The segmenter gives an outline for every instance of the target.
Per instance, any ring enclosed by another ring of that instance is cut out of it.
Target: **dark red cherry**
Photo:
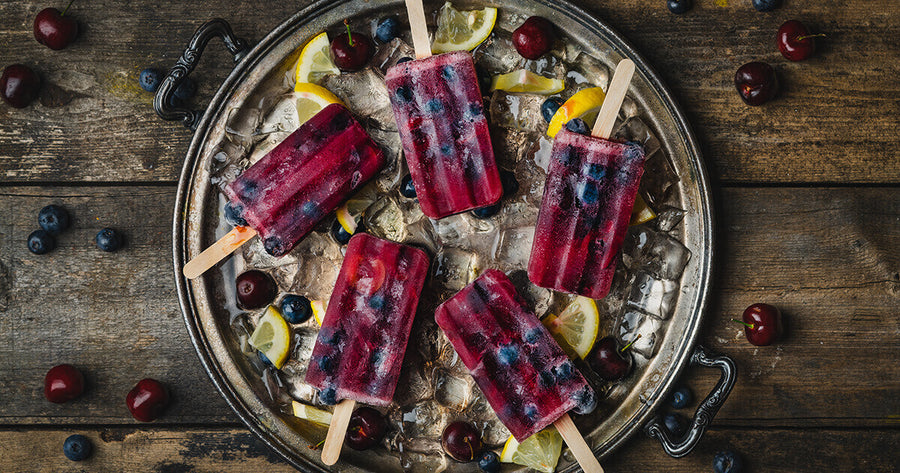
[[[542,17],[537,16],[533,16],[528,18],[525,22],[514,31],[512,37],[513,43],[518,53],[525,58],[534,60],[550,51],[555,40],[555,33],[553,25],[550,21]]]
[[[14,64],[6,67],[0,76],[0,94],[7,103],[16,108],[23,108],[30,104],[37,96],[39,91],[41,82],[39,76],[30,68],[21,64]]]
[[[345,439],[345,443],[352,448],[358,450],[365,450],[374,447],[383,439],[387,429],[387,423],[383,415],[373,408],[364,406],[355,410],[350,419],[347,432]]]
[[[824,35],[812,35],[804,25],[799,20],[789,20],[780,26],[776,38],[778,49],[785,58],[792,61],[800,61],[809,57],[813,54],[815,47],[814,38]]]
[[[345,19],[346,33],[339,34],[331,43],[330,48],[335,65],[342,71],[351,72],[362,69],[367,64],[374,54],[375,47],[372,41],[369,37],[357,32],[351,32],[347,22]]]
[[[442,436],[442,446],[446,453],[452,458],[461,462],[468,462],[477,458],[482,450],[483,446],[480,434],[473,425],[467,422],[457,421],[448,425],[445,429]]]
[[[251,270],[239,275],[236,279],[236,289],[238,301],[241,307],[245,309],[255,309],[264,307],[272,302],[275,298],[277,294],[277,285],[270,275],[264,272],[257,270]]]
[[[47,373],[45,377],[44,390],[44,395],[50,402],[57,403],[62,403],[76,398],[82,394],[84,390],[84,378],[82,373],[76,368],[68,364],[62,364],[53,367]]]
[[[78,34],[78,24],[76,20],[70,16],[65,16],[68,6],[65,11],[61,12],[55,8],[46,8],[40,11],[35,18],[33,25],[33,32],[36,40],[54,50],[59,50],[63,49],[72,43],[76,38]]]
[[[133,389],[126,395],[126,404],[133,417],[137,420],[143,422],[149,422],[158,418],[163,412],[167,406],[169,401],[169,396],[166,387],[158,381],[150,378],[146,378],[139,381]]]
[[[605,337],[598,341],[593,349],[589,354],[586,361],[595,373],[603,379],[609,381],[616,381],[626,377],[631,372],[633,364],[633,357],[630,351],[618,349],[617,341],[612,337]]]
[[[745,326],[745,333],[746,337],[751,344],[758,346],[766,346],[771,344],[783,334],[783,327],[781,315],[779,309],[771,305],[763,303],[758,303],[747,307],[743,313],[742,322]]]
[[[736,87],[743,101],[749,105],[757,106],[769,101],[775,96],[778,90],[778,81],[774,70],[769,64],[761,62],[750,62],[742,66],[737,70],[734,81]]]

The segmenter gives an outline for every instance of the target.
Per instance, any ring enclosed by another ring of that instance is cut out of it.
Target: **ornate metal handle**
[[[688,454],[698,443],[707,428],[731,391],[735,383],[737,374],[735,363],[730,357],[723,355],[711,355],[703,346],[697,346],[691,357],[691,365],[698,365],[719,368],[722,372],[720,379],[712,391],[698,407],[695,413],[691,427],[684,437],[680,439],[672,439],[658,414],[645,425],[644,430],[647,435],[660,441],[664,450],[672,457],[679,458]]]
[[[191,110],[177,104],[173,93],[181,83],[195,68],[205,47],[212,38],[217,36],[221,37],[227,49],[234,57],[235,63],[239,62],[247,53],[250,49],[246,41],[235,36],[229,24],[224,19],[212,19],[198,28],[184,52],[162,82],[154,97],[154,109],[160,117],[166,120],[181,120],[190,130],[195,130],[203,113],[203,110]]]

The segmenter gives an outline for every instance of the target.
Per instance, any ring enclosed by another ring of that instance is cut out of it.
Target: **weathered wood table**
[[[735,389],[697,449],[685,459],[669,459],[656,442],[638,434],[606,462],[607,471],[711,471],[713,453],[727,447],[741,452],[752,472],[895,471],[900,460],[900,142],[900,6],[893,0],[799,2],[790,0],[772,13],[757,13],[747,0],[697,0],[689,14],[670,15],[663,0],[580,1],[631,41],[668,84],[697,132],[713,183],[718,245],[714,287],[701,343],[735,358],[740,371]],[[39,71],[45,82],[39,101],[21,111],[0,103],[0,471],[292,471],[243,426],[212,387],[191,346],[176,299],[171,264],[171,220],[176,181],[191,133],[179,124],[160,121],[151,109],[151,96],[138,88],[136,76],[143,67],[172,65],[198,24],[214,16],[228,19],[240,36],[255,41],[306,3],[302,2],[113,2],[76,2],[71,11],[84,28],[74,46],[54,52],[35,42],[31,24],[38,10],[66,2],[7,1],[0,3],[0,64],[25,63]],[[787,316],[788,336],[773,347],[757,348],[744,341],[741,327],[728,321],[751,303],[762,301],[779,306]],[[760,108],[742,105],[731,82],[737,67],[753,59],[774,63],[784,86],[777,100]],[[175,400],[163,418],[151,425],[134,422],[123,403],[126,392],[143,376],[166,381]],[[74,216],[74,228],[60,237],[58,250],[38,257],[26,251],[26,237],[36,226],[36,211],[50,203],[64,204]],[[796,64],[783,59],[774,47],[775,30],[793,17],[828,35],[813,58]],[[44,400],[41,384],[48,367],[67,361],[87,374],[88,391],[75,402],[57,406]],[[201,80],[197,103],[206,103],[232,63],[222,47],[212,46],[194,76]],[[62,441],[73,432],[91,436],[96,452],[89,462],[75,464],[62,456]],[[127,248],[112,255],[98,251],[92,240],[97,231],[108,225],[126,233]],[[686,376],[695,393],[705,393],[715,381],[714,373],[695,371]]]

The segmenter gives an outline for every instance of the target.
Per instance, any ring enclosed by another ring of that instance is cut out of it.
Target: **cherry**
[[[595,373],[603,379],[609,381],[616,381],[625,378],[631,372],[633,365],[633,357],[631,353],[627,351],[633,341],[623,349],[619,349],[617,342],[614,337],[605,337],[597,342],[595,347],[589,355],[586,360]]]
[[[68,364],[62,364],[53,367],[47,373],[45,377],[44,388],[44,395],[50,402],[57,403],[62,403],[76,398],[82,394],[84,390],[84,378],[82,373],[76,368]]]
[[[16,108],[23,108],[28,105],[37,97],[41,82],[39,77],[33,70],[26,66],[21,64],[15,64],[7,66],[0,77],[0,94],[7,103]]]
[[[783,326],[780,311],[775,307],[771,305],[762,303],[757,303],[746,308],[742,317],[743,321],[733,320],[745,325],[745,333],[746,337],[751,344],[758,346],[768,346],[783,334]]]
[[[512,39],[514,45],[519,54],[527,59],[535,60],[550,51],[555,40],[555,34],[553,24],[548,20],[542,17],[536,16],[530,17],[513,32]]]
[[[457,421],[448,425],[443,432],[442,439],[442,447],[449,456],[455,460],[462,462],[468,462],[474,460],[481,452],[483,446],[480,434],[473,425],[467,422]]]
[[[59,50],[63,49],[72,43],[76,38],[78,34],[78,25],[75,18],[64,16],[72,2],[71,0],[65,10],[61,12],[55,8],[46,8],[40,11],[34,20],[33,31],[36,40],[54,50]]]
[[[373,447],[379,443],[383,439],[387,429],[387,423],[383,415],[376,410],[370,407],[363,406],[355,410],[350,419],[347,432],[345,439],[345,443],[352,448],[358,450],[365,450]]]
[[[769,64],[761,62],[750,62],[742,66],[737,70],[734,81],[737,89],[743,101],[749,105],[756,106],[760,105],[772,99],[776,95],[778,88],[778,81],[774,70]]]
[[[236,279],[236,289],[238,301],[241,307],[245,309],[256,309],[264,307],[273,301],[277,294],[277,285],[270,275],[264,272],[257,270],[250,270],[239,275]]]
[[[352,72],[362,69],[368,62],[374,54],[374,44],[370,38],[360,33],[351,32],[348,21],[346,19],[344,23],[347,31],[346,35],[342,34],[335,38],[331,43],[330,47],[334,62],[341,71]]]
[[[168,404],[169,400],[168,392],[165,386],[158,381],[150,378],[146,378],[139,381],[126,396],[126,404],[133,417],[137,420],[143,422],[149,422],[154,420],[160,416]]]
[[[779,27],[776,40],[778,48],[782,55],[787,59],[793,61],[800,61],[809,57],[813,54],[815,48],[815,44],[812,38],[825,36],[821,34],[812,35],[804,25],[798,20],[789,20]]]

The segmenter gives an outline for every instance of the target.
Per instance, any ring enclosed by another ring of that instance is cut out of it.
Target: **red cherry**
[[[769,64],[761,62],[750,62],[740,67],[736,72],[734,82],[737,89],[743,101],[749,105],[757,106],[769,101],[775,96],[778,90],[778,81],[774,70]]]
[[[347,20],[345,20],[346,34],[343,33],[333,40],[330,47],[335,64],[341,71],[352,72],[362,69],[374,55],[375,46],[370,38],[360,33],[351,32]]]
[[[45,377],[44,392],[45,397],[51,402],[56,403],[62,403],[76,398],[82,394],[84,390],[84,378],[82,373],[76,368],[68,364],[56,365],[48,371]]]
[[[776,40],[778,48],[782,55],[787,59],[793,61],[800,61],[809,57],[813,54],[815,48],[814,37],[825,36],[820,34],[815,35],[811,35],[805,26],[799,20],[790,20],[781,25],[778,31]]]
[[[614,337],[605,337],[597,342],[594,349],[588,356],[586,361],[595,373],[606,381],[616,381],[626,377],[631,372],[633,364],[633,357],[630,351],[624,350],[620,350]]]
[[[25,65],[17,64],[7,66],[0,77],[0,94],[7,103],[16,108],[24,108],[29,104],[37,97],[41,82],[39,76],[31,69]]]
[[[442,437],[442,446],[446,453],[454,459],[461,462],[468,462],[474,460],[481,452],[483,446],[480,434],[473,425],[467,422],[457,421],[448,425],[443,432]]]
[[[783,328],[781,315],[779,309],[771,305],[762,303],[758,303],[750,306],[743,312],[742,321],[737,321],[745,325],[745,333],[746,337],[751,344],[758,346],[766,346],[771,344],[783,334]]]
[[[168,404],[169,400],[168,392],[165,386],[158,381],[150,378],[146,378],[139,381],[133,389],[126,395],[126,404],[133,417],[137,420],[143,422],[149,422],[154,420],[160,416]]]
[[[55,8],[46,8],[38,13],[34,21],[33,28],[33,32],[36,40],[54,50],[60,50],[71,44],[76,38],[78,34],[78,25],[76,20],[71,17],[65,16],[65,11],[61,12]]]
[[[555,34],[553,24],[548,20],[542,17],[531,16],[520,26],[513,32],[512,39],[514,45],[519,54],[527,59],[535,60],[550,51],[555,40]]]
[[[250,270],[239,275],[236,279],[236,289],[238,301],[241,307],[245,309],[255,309],[264,307],[272,302],[275,298],[277,294],[277,284],[271,276],[264,272],[257,270]]]
[[[383,439],[387,429],[387,423],[383,415],[379,412],[371,407],[364,406],[355,410],[350,419],[345,440],[348,446],[357,450],[365,450],[373,447],[379,443]]]

